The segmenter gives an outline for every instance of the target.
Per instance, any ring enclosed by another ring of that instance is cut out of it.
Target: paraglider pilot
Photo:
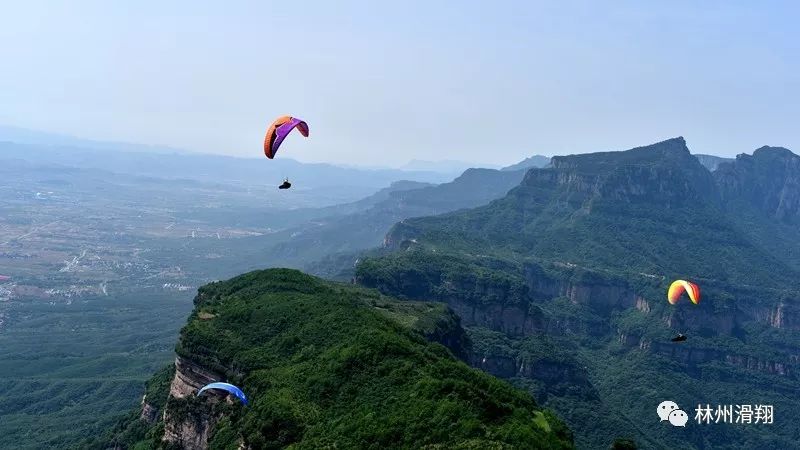
[[[672,342],[682,342],[687,340],[687,336],[683,334],[679,333],[677,336],[671,339]]]
[[[294,129],[298,130],[302,136],[309,137],[309,131],[308,124],[303,120],[289,116],[282,116],[277,119],[269,126],[264,139],[264,153],[267,158],[272,159],[276,156],[277,151],[284,140]],[[287,177],[279,187],[282,190],[288,189],[292,186]]]

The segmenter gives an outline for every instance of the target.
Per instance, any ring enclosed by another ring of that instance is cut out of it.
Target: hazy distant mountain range
[[[500,168],[494,165],[452,160],[447,160],[431,161],[414,159],[399,168],[403,170],[420,171],[429,171],[460,174],[466,169],[479,167],[484,168]]]
[[[435,183],[447,182],[454,177],[452,173],[390,169],[367,169],[340,167],[329,164],[306,164],[287,158],[268,160],[264,158],[243,158],[187,152],[166,148],[92,141],[13,128],[3,127],[0,131],[0,160],[17,159],[40,165],[104,170],[109,172],[168,179],[179,179],[264,188],[266,192],[279,185],[287,176],[294,185],[290,192],[283,192],[282,198],[289,199],[295,195],[311,194],[309,198],[320,198],[313,206],[323,206],[358,200],[399,180]],[[308,205],[303,201],[298,206]]]
[[[129,152],[162,153],[172,153],[191,154],[191,151],[165,146],[160,146],[130,143],[109,141],[95,140],[48,132],[34,130],[18,127],[0,125],[0,142],[13,142],[19,144],[25,144],[50,147],[68,147],[88,149],[109,150]]]
[[[551,158],[545,156],[539,155],[534,155],[518,163],[502,168],[502,170],[507,171],[511,171],[524,169],[537,168],[541,168],[547,166],[550,162]]]

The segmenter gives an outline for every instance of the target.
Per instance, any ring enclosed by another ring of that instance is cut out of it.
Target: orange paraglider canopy
[[[701,295],[699,286],[697,284],[683,280],[676,280],[669,287],[667,295],[668,302],[673,305],[677,303],[683,293],[686,292],[692,303],[696,305],[700,302]]]

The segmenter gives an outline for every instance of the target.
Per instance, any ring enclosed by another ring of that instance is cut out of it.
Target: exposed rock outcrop
[[[164,426],[164,441],[178,446],[183,449],[204,450],[208,448],[208,441],[217,418],[213,417],[203,408],[196,408],[189,411],[185,410],[178,411],[171,409],[169,405],[177,405],[173,402],[168,402],[163,414]],[[179,400],[192,396],[202,387],[212,382],[220,380],[222,376],[180,356],[175,359],[175,374],[170,387],[170,398]],[[144,416],[145,407],[142,412]]]
[[[179,356],[175,361],[175,375],[170,386],[170,396],[176,398],[184,398],[195,393],[204,386],[212,382],[218,381],[222,378],[220,374],[211,371],[193,362]]]
[[[142,397],[141,408],[140,419],[144,421],[149,424],[155,423],[158,417],[159,410],[147,402],[147,397],[146,395]]]
[[[515,306],[492,305],[480,306],[473,303],[466,302],[456,297],[441,299],[461,317],[463,324],[467,326],[481,326],[510,335],[528,335],[546,330],[546,324],[543,314],[538,309],[532,308],[530,310]]]
[[[455,356],[463,361],[468,362],[469,356],[471,349],[471,343],[464,329],[461,325],[460,316],[449,308],[441,318],[440,317],[432,331],[423,331],[425,338],[429,341],[441,344],[449,349]]]
[[[558,279],[546,276],[540,267],[535,265],[527,265],[525,273],[525,279],[533,295],[543,296],[547,298],[566,297],[574,304],[587,306],[600,311],[609,311],[616,308],[623,309],[635,307],[643,300],[633,289],[623,283],[602,282],[598,280],[594,282],[577,283],[562,279]]]
[[[794,222],[800,219],[800,157],[785,148],[764,146],[754,151],[753,155],[741,154],[737,156],[735,161],[721,164],[714,176],[724,200],[733,206],[741,200],[749,203],[760,211],[781,221]]]
[[[558,156],[552,158],[551,170],[530,170],[520,186],[531,188],[540,187],[549,189],[558,185],[562,199],[576,205],[582,205],[592,198],[602,198],[631,204],[645,202],[669,208],[688,204],[699,199],[715,201],[718,197],[712,176],[689,151],[683,138],[678,137],[644,147],[637,148],[624,152],[595,153],[590,158],[585,155]]]
[[[171,415],[169,411],[166,411],[164,417],[164,441],[177,446],[182,449],[189,450],[204,450],[208,449],[208,442],[213,426],[213,422],[210,418],[198,417],[192,420],[181,419],[177,420]]]
[[[507,379],[518,378],[533,380],[546,388],[543,392],[539,392],[538,397],[544,396],[546,391],[551,394],[559,394],[571,389],[580,389],[589,395],[595,391],[589,379],[586,370],[573,362],[559,361],[549,358],[537,358],[532,360],[527,357],[515,357],[507,355],[489,354],[483,355],[473,354],[469,363],[474,367],[478,368],[499,378]]]
[[[750,355],[743,355],[711,349],[699,348],[685,346],[668,343],[652,342],[649,347],[655,353],[672,357],[683,363],[690,364],[697,364],[707,362],[714,360],[724,361],[727,363],[743,369],[764,373],[786,376],[791,375],[793,372],[790,366],[783,362],[761,358]]]

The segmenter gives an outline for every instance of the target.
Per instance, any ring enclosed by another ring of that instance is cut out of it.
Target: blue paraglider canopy
[[[200,396],[204,391],[212,389],[222,390],[226,391],[231,394],[238,398],[244,405],[248,405],[248,401],[245,395],[241,389],[231,384],[222,382],[216,382],[208,384],[199,390],[197,395]]]

